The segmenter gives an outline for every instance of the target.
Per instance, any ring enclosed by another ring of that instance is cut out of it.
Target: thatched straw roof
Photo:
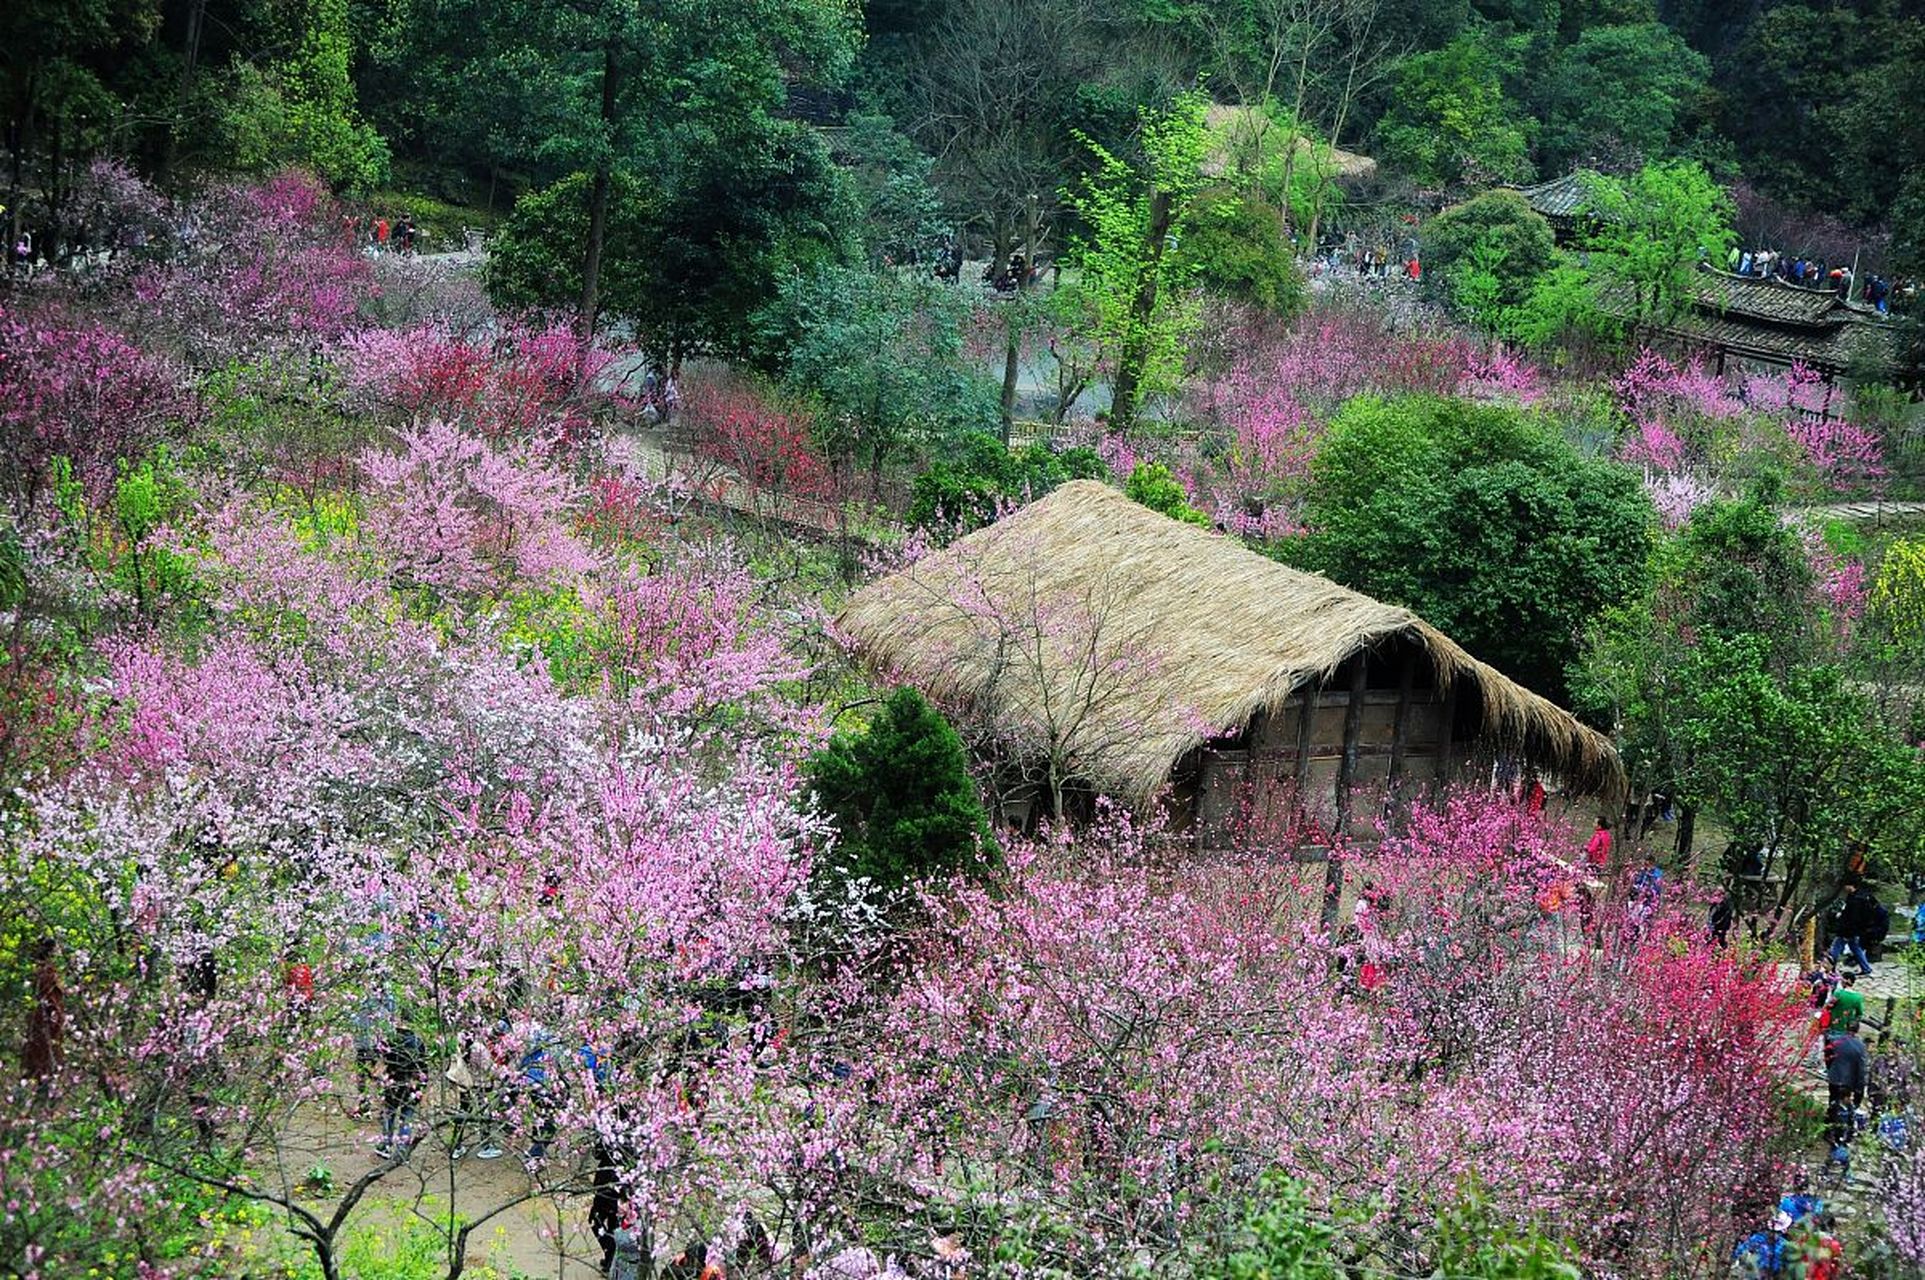
[[[1200,168],[1205,176],[1213,179],[1222,178],[1229,168],[1229,155],[1234,147],[1258,136],[1281,136],[1282,129],[1257,110],[1232,105],[1212,104],[1206,109],[1206,126],[1211,133],[1210,148]],[[1296,145],[1301,156],[1331,178],[1343,182],[1367,180],[1376,174],[1378,164],[1374,158],[1358,153],[1320,145],[1313,138],[1299,136]]]
[[[1581,792],[1616,791],[1622,769],[1611,743],[1554,704],[1514,683],[1411,613],[1261,556],[1232,540],[1157,514],[1097,481],[1078,481],[856,593],[836,620],[860,656],[887,675],[913,684],[953,710],[978,718],[1015,752],[1053,750],[1082,762],[1084,781],[1111,795],[1142,802],[1159,791],[1186,752],[1285,703],[1300,686],[1327,678],[1356,651],[1395,636],[1415,644],[1433,665],[1439,683],[1462,678],[1481,697],[1483,741],[1519,751]]]

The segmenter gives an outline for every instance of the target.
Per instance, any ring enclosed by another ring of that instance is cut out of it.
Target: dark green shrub
[[[989,834],[987,815],[968,771],[964,745],[954,729],[915,689],[904,687],[887,698],[881,714],[859,733],[838,734],[811,764],[810,777],[819,805],[833,818],[841,838],[827,871],[849,879],[867,879],[887,893],[916,880],[984,868],[993,863],[996,852]]]

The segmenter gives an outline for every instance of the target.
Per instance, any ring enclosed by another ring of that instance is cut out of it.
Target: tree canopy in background
[[[1534,170],[1529,156],[1533,122],[1504,92],[1504,61],[1485,41],[1467,33],[1441,49],[1409,57],[1399,66],[1389,107],[1376,130],[1382,158],[1427,185],[1458,189],[1529,179]]]
[[[1634,25],[1589,27],[1552,61],[1543,92],[1544,122],[1539,147],[1544,171],[1553,174],[1580,165],[1595,167],[1608,161],[1636,164],[1666,156],[1690,119],[1702,111],[1710,63],[1668,28],[1653,22]]]

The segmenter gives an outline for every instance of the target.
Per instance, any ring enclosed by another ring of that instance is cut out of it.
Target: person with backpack
[[[1857,1036],[1849,1034],[1830,1034],[1823,1049],[1828,1090],[1828,1113],[1831,1124],[1831,1140],[1834,1148],[1848,1148],[1856,1128],[1858,1110],[1863,1106],[1868,1076],[1867,1048]]]
[[[1838,1033],[1856,1035],[1864,1017],[1865,1009],[1863,994],[1855,989],[1858,974],[1846,973],[1840,978],[1840,985],[1831,992],[1828,1003],[1831,1013],[1829,1029]]]
[[[420,1036],[407,1023],[401,1023],[386,1040],[383,1056],[387,1079],[383,1092],[382,1137],[376,1148],[377,1157],[384,1160],[405,1159],[413,1143],[413,1125],[427,1072],[428,1050]]]
[[[1877,931],[1881,908],[1869,892],[1856,882],[1845,885],[1844,897],[1838,910],[1830,952],[1831,959],[1836,963],[1845,951],[1849,950],[1863,976],[1871,976],[1872,968],[1864,947],[1864,940],[1869,937],[1878,942]]]

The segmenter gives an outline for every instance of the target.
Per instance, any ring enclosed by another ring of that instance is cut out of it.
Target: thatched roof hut
[[[1230,169],[1232,152],[1239,146],[1246,146],[1256,139],[1283,134],[1282,128],[1260,111],[1234,105],[1212,104],[1206,110],[1205,124],[1211,134],[1210,145],[1201,167],[1204,176],[1214,179],[1222,178]],[[1299,135],[1294,143],[1302,160],[1324,176],[1338,183],[1356,184],[1366,182],[1377,174],[1378,162],[1371,156],[1319,144],[1313,137]]]
[[[1611,793],[1621,786],[1621,766],[1611,742],[1551,702],[1519,686],[1410,612],[1272,561],[1231,539],[1167,518],[1094,481],[1078,481],[856,593],[837,622],[863,660],[976,722],[1015,753],[1051,751],[1072,762],[1092,789],[1137,803],[1154,797],[1213,745],[1259,751],[1262,723],[1282,728],[1271,739],[1294,739],[1299,782],[1317,753],[1312,736],[1333,740],[1340,719],[1345,743],[1323,753],[1336,763],[1338,797],[1366,774],[1358,763],[1366,702],[1379,702],[1384,778],[1408,768],[1413,702],[1431,707],[1437,775],[1464,764],[1479,746],[1556,774],[1572,792]]]

